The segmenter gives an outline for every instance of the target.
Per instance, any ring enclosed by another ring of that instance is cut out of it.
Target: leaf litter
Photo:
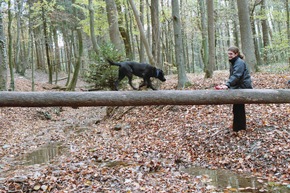
[[[290,131],[289,116],[290,108],[289,104],[252,104],[246,105],[248,130],[237,133],[232,132],[231,126],[232,122],[231,105],[169,106],[115,107],[110,115],[106,116],[107,107],[82,107],[75,109],[69,107],[25,108],[0,108],[0,115],[1,120],[0,125],[0,191],[5,192],[173,192],[231,192],[252,190],[251,187],[219,187],[212,184],[212,180],[209,175],[192,175],[186,172],[186,168],[198,167],[216,170],[227,170],[243,175],[256,177],[261,185],[259,192],[267,191],[270,185],[273,189],[279,186],[289,187],[290,181]],[[45,163],[25,165],[20,158],[45,146],[53,143],[59,143],[67,147],[66,152]],[[253,77],[255,88],[286,89],[287,76],[267,73],[256,73]],[[205,80],[202,75],[189,75],[189,79],[193,84],[185,89],[191,90],[204,89],[210,89],[226,80],[227,72],[216,72],[214,78]],[[17,77],[16,82],[18,92],[31,90],[29,81],[22,77]],[[170,76],[161,89],[175,89],[177,82],[177,76]],[[37,91],[51,91],[51,85],[39,81],[36,86]]]

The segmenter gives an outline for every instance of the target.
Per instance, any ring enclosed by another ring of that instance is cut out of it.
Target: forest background
[[[205,78],[212,77],[213,71],[227,69],[228,65],[226,51],[229,46],[234,45],[240,47],[252,72],[256,72],[265,65],[280,63],[288,63],[287,67],[290,66],[289,0],[241,0],[237,1],[227,0],[218,1],[208,0],[186,1],[188,0],[174,1],[142,0],[138,1],[126,0],[107,0],[101,1],[80,0],[0,0],[0,71],[1,75],[0,90],[14,90],[14,73],[25,75],[27,69],[46,71],[49,75],[49,83],[57,83],[59,71],[67,73],[66,90],[74,90],[79,76],[93,84],[94,89],[110,89],[116,77],[116,69],[109,66],[104,59],[108,57],[114,60],[133,60],[143,62],[148,62],[164,70],[168,74],[178,74],[178,83],[177,88],[184,88],[189,81],[185,73],[205,72]],[[34,79],[32,72],[32,85]]]

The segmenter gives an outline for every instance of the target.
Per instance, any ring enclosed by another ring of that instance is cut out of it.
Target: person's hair
[[[232,46],[228,48],[228,51],[232,51],[233,53],[238,54],[238,56],[242,59],[244,59],[244,55],[240,53],[240,52],[239,48],[235,46]]]

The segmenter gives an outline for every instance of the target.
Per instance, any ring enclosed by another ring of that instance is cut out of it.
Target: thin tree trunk
[[[72,79],[68,87],[67,88],[68,92],[69,91],[75,90],[77,82],[80,69],[82,61],[83,50],[83,46],[82,33],[81,29],[77,29],[77,34],[79,47],[78,52],[78,56],[74,71]]]
[[[207,0],[207,6],[208,24],[208,31],[209,49],[209,59],[205,69],[205,78],[212,78],[213,76],[214,67],[216,62],[215,57],[215,36],[214,17],[214,4],[213,0]]]
[[[289,6],[289,0],[286,0],[286,6],[287,20],[286,18],[287,24],[287,30],[288,44],[288,48],[287,52],[288,56],[288,65],[290,69],[290,23],[289,19],[290,21]]]
[[[49,44],[47,30],[48,32],[47,25],[47,21],[46,19],[44,7],[42,5],[42,11],[43,27],[45,43],[45,46],[46,56],[48,68],[49,80],[48,82],[51,84],[52,84],[52,78],[53,70],[50,59],[49,50]]]
[[[202,56],[204,67],[204,72],[205,70],[205,69],[209,59],[208,41],[208,37],[206,25],[206,21],[205,4],[204,0],[198,0],[200,8],[201,16],[202,40]]]
[[[162,67],[161,63],[160,52],[160,31],[159,14],[159,0],[151,0],[151,16],[152,34],[152,53],[154,58],[156,62],[158,67],[160,68]]]
[[[92,44],[93,45],[93,49],[97,55],[100,55],[100,48],[97,42],[97,37],[96,39],[94,24],[95,26],[94,21],[94,11],[93,7],[92,0],[88,0],[89,7],[89,11],[90,25],[90,32]]]
[[[150,49],[149,44],[146,38],[145,32],[144,31],[143,26],[140,20],[140,17],[137,10],[135,5],[133,1],[134,0],[129,0],[129,2],[132,8],[135,18],[136,21],[139,29],[140,35],[142,39],[142,41],[145,47],[147,55],[149,58],[149,62],[153,65],[154,65],[155,67],[156,63]]]
[[[11,4],[11,0],[9,0],[8,3],[8,39],[9,43],[8,50],[9,67],[10,71],[10,89],[14,91],[15,90],[14,75],[14,67],[12,57],[12,43],[13,45],[12,38],[12,21]]]
[[[262,13],[263,16],[264,14],[264,19],[262,19],[262,31],[263,35],[264,51],[263,57],[264,59],[264,63],[267,64],[269,63],[268,54],[269,50],[268,45],[269,47],[269,34],[267,18],[266,7],[266,0],[262,0],[261,8],[262,10],[263,15]]]
[[[7,81],[6,83],[7,77],[7,62],[6,47],[6,43],[4,34],[3,17],[2,7],[0,4],[0,91],[4,91],[7,90]]]
[[[139,52],[140,62],[145,62],[145,51],[144,46],[141,35],[140,38],[140,46],[139,46],[140,48]],[[145,15],[144,10],[144,0],[140,0],[140,21],[142,26],[144,26],[144,13]]]
[[[236,19],[236,16],[233,16],[233,28],[234,42],[233,46],[234,44],[235,46],[240,47],[239,29],[238,28],[238,19]],[[231,9],[234,10],[238,9],[237,8],[237,3],[236,5],[235,1],[229,1]],[[231,46],[231,45],[227,45],[230,46]],[[230,30],[229,28],[228,30]]]
[[[54,53],[55,51],[54,63],[55,75],[55,84],[57,84],[58,77],[58,73],[60,69],[60,50],[58,42],[58,37],[56,28],[54,28],[53,31],[53,35],[55,48]]]
[[[178,67],[178,84],[177,88],[179,89],[183,89],[185,86],[188,81],[189,83],[189,81],[186,75],[184,63],[183,47],[182,42],[181,25],[181,21],[179,11],[179,0],[172,0],[172,11],[173,25],[174,33],[175,47],[175,51],[176,63]]]

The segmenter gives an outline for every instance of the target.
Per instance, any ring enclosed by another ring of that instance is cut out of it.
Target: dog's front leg
[[[148,79],[147,82],[147,88],[149,88],[149,86],[152,90],[156,90],[158,89],[154,88],[150,79]]]
[[[137,90],[137,88],[133,86],[132,81],[132,77],[128,77],[130,86],[135,90]]]

